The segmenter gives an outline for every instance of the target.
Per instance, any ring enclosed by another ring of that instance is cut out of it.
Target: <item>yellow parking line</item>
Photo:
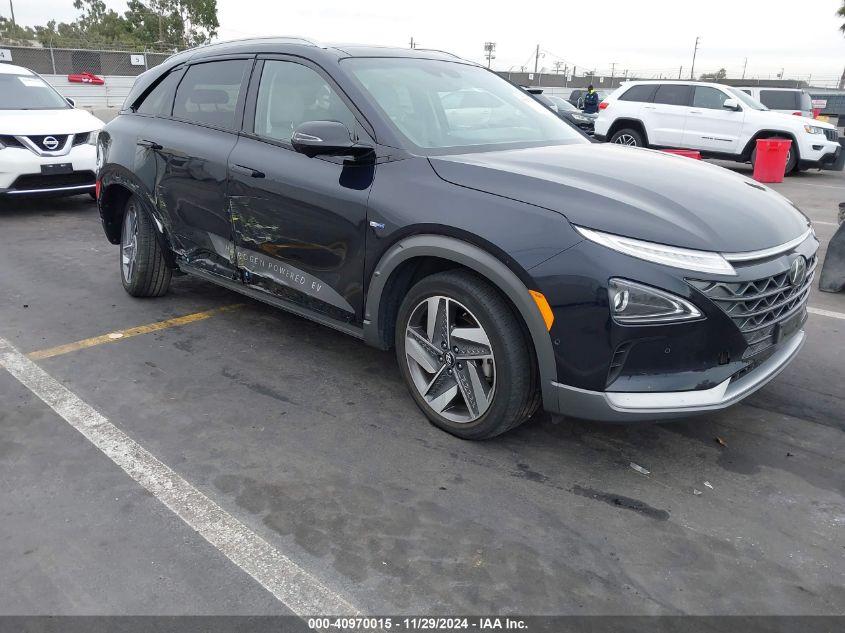
[[[150,333],[174,327],[185,325],[207,319],[214,315],[240,308],[245,304],[234,304],[222,307],[165,320],[158,322],[116,331],[110,333],[47,349],[32,352],[26,355],[33,360],[38,360],[53,357],[75,351],[107,343],[113,343],[127,338]]]

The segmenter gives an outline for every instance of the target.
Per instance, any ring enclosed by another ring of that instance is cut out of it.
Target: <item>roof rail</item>
[[[307,38],[295,36],[261,36],[257,37],[253,37],[203,43],[180,51],[176,54],[189,52],[199,50],[204,50],[210,48],[242,42],[260,41],[269,40],[280,40],[292,42],[300,42],[313,47],[319,47],[320,44]]]

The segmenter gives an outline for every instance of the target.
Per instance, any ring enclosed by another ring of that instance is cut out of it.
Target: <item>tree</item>
[[[210,41],[216,34],[219,23],[217,17],[217,0],[129,0],[124,15],[107,8],[103,0],[73,0],[73,6],[81,13],[75,21],[58,23],[52,20],[33,29],[15,27],[0,17],[0,35],[5,39],[38,39],[43,45],[75,47],[117,46],[121,47],[173,49],[194,46]]]
[[[128,9],[125,15],[127,21],[136,29],[140,30],[145,41],[186,47],[193,46],[207,42],[216,35],[219,24],[217,17],[217,0],[129,0]]]
[[[845,0],[843,0],[842,5],[838,10],[837,13],[838,16],[844,20],[840,26],[840,30],[844,32],[845,34]]]
[[[35,30],[29,27],[19,25],[4,17],[0,16],[0,39],[14,43],[21,43],[25,44],[29,42],[38,39]]]
[[[700,80],[705,81],[718,81],[726,78],[727,73],[724,68],[720,68],[717,72],[713,73],[705,73],[700,76]]]

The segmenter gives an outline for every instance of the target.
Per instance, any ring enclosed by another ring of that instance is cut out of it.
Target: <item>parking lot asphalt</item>
[[[786,371],[747,401],[724,412],[664,424],[606,425],[538,413],[526,426],[492,441],[461,442],[429,425],[405,390],[392,353],[371,349],[351,338],[190,277],[175,278],[169,295],[161,299],[133,300],[120,287],[116,249],[102,235],[95,206],[85,198],[5,204],[0,211],[0,336],[35,363],[224,512],[331,592],[365,613],[675,614],[845,614],[845,391],[845,296],[812,292],[807,345]],[[246,573],[234,555],[163,504],[152,487],[92,443],[12,375],[0,369],[0,512],[4,522],[0,551],[0,614],[271,614],[288,612],[273,584],[289,567]],[[807,172],[775,186],[813,218],[823,251],[835,228],[837,203],[845,199],[844,174]]]

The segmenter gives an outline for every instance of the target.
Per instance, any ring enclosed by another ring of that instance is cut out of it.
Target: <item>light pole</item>
[[[699,36],[697,36],[695,40],[694,50],[693,54],[692,63],[690,71],[690,80],[694,79],[694,68],[697,51],[699,43]]]
[[[12,26],[16,26],[14,13],[13,0],[9,0],[10,4],[11,20]]]
[[[487,64],[488,70],[491,66],[491,62],[495,57],[494,53],[496,46],[496,42],[485,42],[484,45],[485,56],[487,60]]]

